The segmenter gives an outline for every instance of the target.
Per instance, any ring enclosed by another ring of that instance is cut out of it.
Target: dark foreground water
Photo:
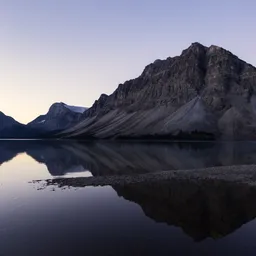
[[[200,168],[221,165],[256,164],[256,143],[241,142],[233,143],[150,143],[88,143],[33,141],[0,141],[0,256],[12,256],[90,255],[256,255],[255,237],[256,233],[256,190],[245,186],[215,182],[210,184],[196,184],[190,181],[174,182],[170,184],[152,184],[105,187],[67,188],[46,187],[42,190],[38,184],[28,183],[32,180],[56,177],[72,177],[154,172],[160,170]]]

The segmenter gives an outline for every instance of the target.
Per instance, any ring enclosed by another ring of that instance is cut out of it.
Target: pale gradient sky
[[[256,65],[256,35],[255,31],[256,17],[256,0],[217,0],[213,1],[201,0],[66,0],[0,0],[0,111],[24,123],[29,122],[37,116],[46,113],[52,103],[61,101],[71,105],[91,106],[101,93],[111,94],[119,84],[136,77],[141,73],[145,66],[155,60],[178,55],[193,42],[199,41],[207,46],[214,44],[228,49],[249,63]]]

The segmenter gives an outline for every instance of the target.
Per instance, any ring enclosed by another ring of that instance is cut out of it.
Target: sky
[[[90,107],[102,93],[111,94],[119,84],[140,75],[145,66],[157,59],[164,59],[170,56],[177,56],[193,42],[199,42],[207,46],[214,44],[226,48],[244,60],[256,66],[256,35],[255,31],[256,17],[256,1],[250,0],[234,0],[230,1],[218,0],[210,1],[202,0],[67,0],[0,0],[0,110],[20,122],[27,123],[39,115],[47,112],[51,104],[55,102],[64,102],[70,105]]]

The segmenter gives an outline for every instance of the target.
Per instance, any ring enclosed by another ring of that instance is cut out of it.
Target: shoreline
[[[256,165],[240,165],[236,166],[225,166],[204,168],[200,169],[182,170],[161,171],[152,173],[141,174],[119,175],[86,177],[68,178],[60,178],[41,180],[35,180],[31,183],[37,183],[46,182],[45,186],[72,187],[100,186],[132,185],[133,184],[157,184],[166,183],[177,180],[184,180],[192,182],[208,182],[221,181],[231,183],[240,184],[244,184],[250,186],[256,186]]]

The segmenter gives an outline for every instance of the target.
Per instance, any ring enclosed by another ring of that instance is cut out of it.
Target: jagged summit
[[[256,68],[242,60],[229,51],[221,47],[213,45],[207,47],[199,43],[195,42],[182,52],[180,56],[170,57],[164,60],[157,60],[146,66],[140,76],[118,85],[117,89],[110,95],[102,94],[89,109],[68,105],[62,102],[54,103],[46,115],[41,115],[26,126],[29,128],[46,131],[63,131],[60,136],[85,138],[89,137],[104,138],[184,138],[188,139],[195,136],[199,139],[203,138],[256,139]],[[0,112],[0,127],[16,121]]]
[[[190,53],[197,53],[205,51],[209,48],[197,42],[195,42],[191,44],[187,49],[183,50],[181,55],[187,54]]]
[[[78,125],[68,130],[68,136],[74,137],[78,136],[82,137],[91,136],[102,138],[132,137],[155,136],[153,137],[164,136],[170,137],[178,133],[193,133],[210,134],[217,138],[229,138],[233,139],[248,138],[256,138],[256,119],[254,102],[252,98],[256,93],[256,68],[241,60],[230,52],[218,46],[207,47],[199,43],[195,42],[182,52],[180,56],[170,57],[164,60],[158,60],[146,66],[141,75],[136,78],[119,85],[117,89],[109,96],[100,97],[83,115],[83,121]],[[242,105],[236,102],[246,102]],[[225,122],[222,120],[228,116]],[[198,102],[193,104],[188,102]]]

